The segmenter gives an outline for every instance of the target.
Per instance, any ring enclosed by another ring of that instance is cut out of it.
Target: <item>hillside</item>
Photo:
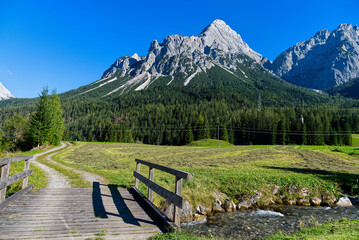
[[[331,95],[334,95],[339,94],[344,97],[349,98],[359,99],[359,78],[355,78],[339,86],[332,88],[326,91]]]

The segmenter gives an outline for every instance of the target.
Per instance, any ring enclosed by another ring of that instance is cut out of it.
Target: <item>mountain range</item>
[[[240,35],[233,30],[223,20],[215,20],[197,36],[189,36],[172,35],[165,38],[161,44],[155,40],[150,44],[147,56],[139,56],[135,53],[131,56],[121,57],[114,62],[111,67],[104,72],[101,79],[89,85],[82,87],[76,92],[80,95],[87,95],[96,92],[101,92],[101,97],[122,95],[127,92],[144,90],[154,86],[176,85],[187,86],[201,75],[206,75],[210,78],[208,71],[212,69],[220,69],[234,76],[240,81],[245,82],[249,77],[248,71],[252,71],[252,77],[256,75],[253,71],[267,72],[294,84],[312,89],[323,90],[338,86],[350,80],[359,76],[359,28],[350,24],[342,24],[336,29],[331,32],[327,30],[321,30],[308,40],[299,43],[282,53],[272,62],[250,48],[243,40]],[[106,91],[98,91],[102,88]]]
[[[359,28],[350,24],[341,24],[338,28],[332,31],[324,30],[318,31],[313,37],[308,40],[298,43],[292,47],[283,52],[272,62],[267,61],[264,65],[266,68],[272,70],[274,74],[283,79],[304,87],[322,90],[341,85],[346,82],[359,76]]]
[[[267,100],[273,101],[294,100],[303,102],[312,100],[311,96],[315,98],[321,98],[320,93],[307,90],[298,86],[316,90],[325,90],[345,83],[359,76],[359,28],[350,24],[342,24],[334,31],[321,30],[308,40],[299,43],[283,52],[272,62],[252,49],[245,43],[240,35],[231,29],[224,21],[216,19],[196,36],[169,35],[160,44],[157,40],[151,41],[147,56],[139,56],[135,53],[131,56],[120,57],[105,71],[100,79],[90,84],[68,92],[61,94],[62,99],[75,98],[109,98],[118,97],[131,92],[140,92],[156,87],[162,87],[164,91],[170,87],[197,87],[226,86],[239,93],[250,96],[263,93],[264,98],[267,94]],[[8,92],[4,98],[8,98],[12,95]],[[288,96],[290,92],[292,96]]]

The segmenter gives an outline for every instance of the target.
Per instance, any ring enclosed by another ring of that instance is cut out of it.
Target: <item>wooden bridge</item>
[[[104,185],[95,181],[92,188],[68,188],[64,189],[54,188],[32,189],[32,185],[28,185],[28,178],[32,173],[32,169],[29,169],[31,156],[0,159],[1,174],[0,187],[0,239],[133,239],[145,239],[162,232],[173,230],[179,227],[183,199],[181,195],[183,178],[191,180],[193,175],[179,170],[141,160],[136,159],[137,165],[134,175],[136,179],[136,185],[129,190],[120,188],[114,185]],[[176,192],[174,193],[160,186],[154,182],[154,168],[167,172],[176,176]],[[152,190],[175,205],[173,222],[152,204]],[[25,171],[9,176],[10,163],[19,161],[25,161]],[[22,190],[6,198],[7,186],[23,179]],[[148,188],[149,199],[140,193],[138,189],[139,180],[143,182]],[[149,179],[139,173],[140,163],[149,166]]]

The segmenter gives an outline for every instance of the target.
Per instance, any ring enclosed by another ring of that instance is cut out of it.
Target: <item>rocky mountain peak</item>
[[[141,57],[135,54],[130,57],[121,57],[107,70],[103,74],[102,79],[110,79],[106,82],[113,82],[115,77],[120,73],[120,77],[126,76],[133,78],[123,85],[122,89],[128,86],[140,85],[134,90],[141,90],[145,88],[158,78],[169,76],[173,79],[176,73],[181,73],[185,78],[183,84],[186,86],[194,76],[215,66],[223,67],[226,69],[238,70],[236,64],[244,61],[243,59],[249,60],[255,63],[260,64],[262,60],[262,56],[253,50],[244,42],[239,34],[232,29],[223,21],[217,19],[209,25],[197,36],[182,36],[177,34],[168,36],[160,43],[156,40],[152,41],[149,48],[147,56]],[[103,85],[107,84],[104,81]]]
[[[358,27],[351,24],[346,23],[339,26],[334,31],[323,30],[319,31],[311,38],[305,41],[298,43],[280,54],[272,63],[266,61],[265,67],[272,70],[274,74],[286,80],[305,87],[322,90],[336,86],[348,81],[359,76],[359,34]]]
[[[0,83],[0,100],[4,100],[6,99],[13,98],[13,97],[9,90],[5,88],[1,82]]]

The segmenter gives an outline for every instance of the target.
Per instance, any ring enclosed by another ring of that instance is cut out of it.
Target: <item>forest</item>
[[[206,138],[222,139],[237,145],[264,144],[351,145],[351,133],[359,131],[359,109],[352,107],[357,103],[351,100],[345,101],[341,98],[313,105],[300,103],[290,105],[285,102],[275,105],[267,102],[268,96],[255,96],[248,100],[235,93],[221,89],[202,89],[197,92],[186,90],[161,91],[160,87],[143,93],[135,93],[108,100],[90,99],[77,99],[63,100],[61,105],[64,122],[63,139],[75,141],[141,142],[148,144],[177,145],[184,145],[194,140]],[[3,145],[8,135],[8,125],[16,119],[23,118],[30,122],[34,112],[40,106],[35,105],[18,106],[3,108],[0,113]],[[37,100],[41,102],[41,97]]]

